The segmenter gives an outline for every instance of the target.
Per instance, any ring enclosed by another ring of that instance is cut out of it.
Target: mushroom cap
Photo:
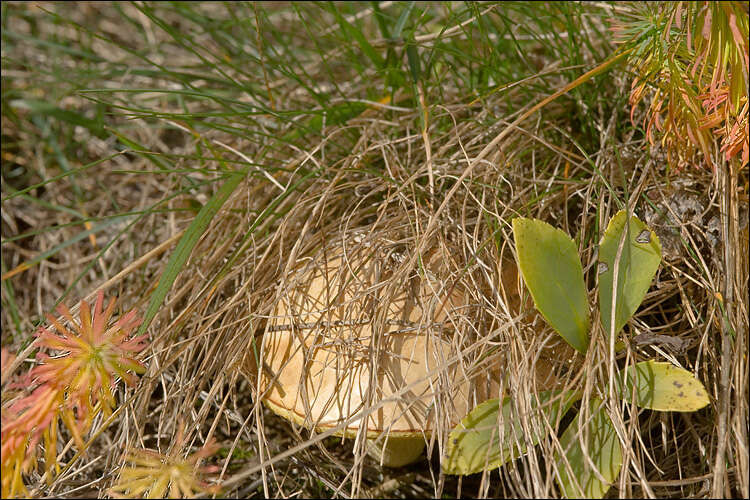
[[[444,260],[435,252],[425,258],[421,273],[415,272],[401,284],[391,298],[384,296],[392,274],[391,255],[381,259],[382,251],[364,245],[347,248],[347,252],[339,245],[328,249],[295,270],[290,283],[296,284],[282,296],[262,340],[260,354],[262,361],[259,384],[262,399],[274,412],[300,425],[321,430],[340,426],[349,418],[359,414],[360,419],[350,423],[336,434],[353,436],[366,421],[368,438],[387,432],[390,437],[409,437],[429,435],[439,419],[452,428],[475,405],[498,393],[497,377],[491,376],[490,370],[468,370],[478,374],[474,377],[464,369],[466,360],[459,360],[460,332],[456,327],[467,308],[466,295],[448,279],[440,279],[433,273],[444,269]]]

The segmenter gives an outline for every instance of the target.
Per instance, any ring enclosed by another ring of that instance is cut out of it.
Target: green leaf
[[[630,400],[634,386],[635,388],[635,404],[643,408],[662,411],[672,411],[689,412],[698,410],[709,404],[708,394],[701,382],[695,378],[691,372],[666,362],[646,361],[628,367],[621,372],[621,378],[625,375],[625,387],[622,396],[625,400]]]
[[[193,249],[215,215],[245,176],[245,172],[234,172],[205,205],[200,210],[182,236],[169,260],[163,273],[160,278],[156,289],[151,297],[144,319],[138,330],[138,336],[144,332],[156,314],[165,297],[191,253]]]
[[[442,464],[443,472],[447,474],[470,474],[497,468],[525,453],[528,446],[535,446],[546,434],[546,430],[540,435],[534,435],[529,439],[514,414],[511,398],[506,396],[503,400],[502,410],[503,435],[501,436],[497,418],[500,411],[498,398],[488,400],[474,408],[451,432],[446,450],[446,457]],[[554,428],[556,423],[568,410],[578,397],[573,391],[542,391],[539,395],[540,406],[532,396],[532,410],[538,410],[530,422],[530,428],[546,429],[545,420]]]
[[[590,405],[591,410],[590,419],[583,429],[579,429],[580,412],[563,434],[560,441],[566,457],[556,456],[558,472],[557,482],[565,498],[602,498],[616,479],[619,473],[622,462],[622,449],[611,421],[600,400],[593,398]],[[586,453],[601,475],[607,481],[603,482],[590,466],[584,455],[584,441]],[[569,473],[566,458],[572,472],[572,477]]]
[[[652,281],[661,259],[661,246],[658,236],[636,217],[632,215],[627,230],[625,226],[626,212],[622,209],[611,219],[599,246],[599,304],[601,317],[605,332],[609,335],[611,331],[611,321],[613,289],[613,280],[617,251],[623,231],[627,231],[618,267],[618,271],[615,320],[615,334],[621,330],[641,303]]]
[[[513,220],[513,231],[522,275],[537,308],[551,326],[573,347],[581,353],[586,353],[589,341],[588,332],[590,324],[590,317],[581,263],[573,240],[565,233],[540,220],[519,217]]]
[[[415,45],[409,43],[406,47],[406,52],[409,66],[412,78],[414,82],[418,82],[420,80],[421,72],[421,68],[419,56]]]
[[[408,3],[400,15],[395,26],[392,37],[395,39],[399,38],[407,22],[416,3],[417,2],[413,1]]]

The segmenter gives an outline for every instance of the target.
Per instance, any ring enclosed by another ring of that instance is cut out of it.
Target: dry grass
[[[401,469],[382,469],[349,439],[330,438],[287,423],[258,403],[252,383],[241,372],[252,338],[262,335],[286,289],[295,286],[293,269],[331,243],[360,244],[388,240],[401,255],[380,296],[394,294],[408,276],[419,271],[417,257],[433,247],[444,252],[444,279],[466,291],[470,306],[456,319],[455,351],[468,373],[477,369],[480,354],[492,353],[506,370],[500,384],[504,394],[514,397],[521,426],[537,362],[548,362],[562,382],[576,387],[584,367],[601,380],[609,378],[606,365],[597,365],[593,356],[564,359],[550,347],[558,337],[528,306],[515,311],[511,295],[524,289],[507,274],[515,255],[509,221],[517,215],[538,217],[564,229],[577,240],[589,288],[594,289],[597,242],[607,222],[628,198],[639,216],[655,229],[665,246],[665,259],[645,300],[629,327],[632,335],[648,332],[679,336],[685,347],[677,352],[664,345],[629,346],[615,361],[664,358],[693,371],[711,393],[711,405],[696,413],[622,412],[626,467],[610,497],[675,497],[748,496],[748,341],[747,172],[682,171],[674,178],[666,177],[659,151],[644,151],[643,142],[617,134],[616,120],[627,121],[625,112],[611,116],[591,109],[591,119],[600,131],[598,151],[582,154],[565,128],[566,105],[552,104],[545,109],[544,120],[531,119],[517,127],[480,162],[474,158],[517,117],[507,111],[531,106],[511,89],[469,105],[457,89],[442,88],[442,102],[432,106],[428,134],[420,133],[418,109],[370,107],[364,114],[273,154],[275,185],[260,175],[247,177],[212,221],[149,329],[151,344],[144,359],[148,369],[137,387],[118,394],[125,411],[91,445],[88,452],[47,487],[37,474],[31,475],[32,494],[68,497],[100,494],[113,484],[127,446],[167,449],[181,422],[186,424],[187,442],[198,448],[212,436],[222,445],[224,496],[351,496],[360,497],[491,496],[548,497],[557,495],[551,459],[556,439],[497,471],[460,478],[440,474],[440,453],[451,423],[440,418],[426,460]],[[74,179],[84,198],[77,197],[73,182],[36,188],[29,193],[48,207],[16,196],[1,205],[4,272],[80,233],[76,216],[49,206],[66,206],[78,198],[77,211],[99,217],[144,210],[158,204],[168,210],[151,212],[83,272],[99,250],[128,222],[120,222],[75,243],[10,279],[21,331],[26,335],[81,273],[71,290],[69,304],[90,296],[105,283],[121,304],[144,308],[176,240],[193,216],[188,195],[162,200],[180,189],[174,177],[155,175],[146,157],[120,153],[115,142],[89,137],[79,140],[91,149],[80,153],[80,165],[113,154],[117,155]],[[135,119],[131,132],[151,151],[192,155],[200,141],[227,144],[249,158],[259,157],[264,146],[217,131],[202,132],[199,138],[173,129],[168,133]],[[49,156],[33,135],[39,130],[20,128],[3,115],[3,136],[19,146],[3,148],[3,198],[19,187],[6,173],[33,164],[48,178],[57,172],[44,166]],[[3,345],[24,348],[9,308],[3,307]],[[606,359],[608,348],[596,328],[593,349]],[[241,159],[218,145],[214,153],[231,162]],[[212,190],[209,184],[191,196],[203,203]],[[17,240],[16,236],[51,227]],[[4,305],[10,289],[3,287]]]

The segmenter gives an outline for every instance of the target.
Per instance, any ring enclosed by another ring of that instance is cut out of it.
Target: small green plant
[[[709,403],[706,389],[691,373],[670,363],[648,360],[620,369],[609,388],[608,383],[594,384],[601,392],[582,407],[559,439],[563,453],[555,455],[557,484],[565,497],[602,498],[619,475],[622,462],[622,448],[612,420],[605,410],[604,400],[610,389],[619,397],[642,408],[663,411],[696,411]],[[590,341],[591,320],[581,263],[573,240],[565,233],[540,220],[519,217],[512,222],[520,269],[536,307],[549,324],[577,351],[586,355]],[[497,468],[523,454],[554,431],[554,425],[583,396],[582,391],[552,390],[531,397],[530,435],[512,422],[512,402],[509,398],[489,400],[473,409],[451,432],[442,466],[446,474],[469,474]],[[599,246],[599,308],[603,333],[608,341],[618,334],[643,300],[661,260],[661,245],[657,235],[635,216],[628,217],[625,211],[620,211],[611,219]]]

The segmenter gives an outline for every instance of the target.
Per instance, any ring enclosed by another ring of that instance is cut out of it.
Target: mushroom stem
[[[366,446],[368,454],[384,466],[391,467],[399,467],[407,465],[417,460],[421,455],[425,447],[425,441],[423,436],[419,435],[410,437],[384,437],[376,439],[367,439]]]

